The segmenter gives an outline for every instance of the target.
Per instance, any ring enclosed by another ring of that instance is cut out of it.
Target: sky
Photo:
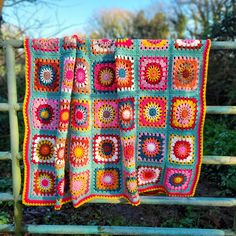
[[[14,8],[10,7],[6,7],[3,9],[5,22],[6,21],[18,26],[19,24],[22,28],[26,28],[26,33],[28,36],[39,37],[62,36],[79,32],[86,33],[86,28],[88,25],[89,20],[91,20],[92,16],[101,10],[113,8],[119,8],[124,9],[135,12],[141,9],[148,9],[155,0],[82,0],[68,0],[70,1],[62,0],[49,0],[49,5],[37,5],[26,3],[28,4],[19,5]],[[30,26],[36,21],[43,21],[45,25],[51,27],[43,27],[40,25],[33,28]],[[61,28],[58,28],[58,25],[61,25]]]

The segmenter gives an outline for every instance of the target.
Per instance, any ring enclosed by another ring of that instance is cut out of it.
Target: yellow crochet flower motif
[[[151,102],[149,103],[145,106],[143,112],[144,110],[144,115],[147,121],[148,119],[151,122],[157,122],[160,118],[162,114],[162,109],[157,103]]]
[[[141,44],[144,48],[153,49],[163,48],[168,44],[168,40],[157,40],[147,39],[143,39],[145,40],[141,40]]]
[[[174,98],[172,101],[172,111],[171,124],[173,128],[186,129],[193,129],[195,125],[196,116],[197,112],[197,100],[194,98]]]

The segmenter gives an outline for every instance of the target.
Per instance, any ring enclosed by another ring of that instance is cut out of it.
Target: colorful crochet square
[[[138,184],[136,171],[132,170],[133,171],[129,170],[130,171],[123,171],[124,190],[125,195],[128,200],[129,200],[131,204],[135,206],[139,204],[140,200],[138,189]]]
[[[105,62],[100,63],[96,63],[93,68],[94,84],[95,93],[96,92],[109,92],[116,91],[117,89],[115,77],[115,66],[114,62]]]
[[[89,192],[90,176],[90,171],[86,170],[86,171],[78,173],[72,173],[71,171],[70,176],[71,181],[70,183],[70,187],[72,198],[73,201],[77,200],[88,193]],[[76,204],[73,206],[77,207]]]
[[[95,189],[96,191],[109,192],[116,192],[120,191],[121,184],[120,183],[120,173],[119,169],[115,168],[104,168],[100,169],[95,169]]]
[[[89,161],[89,138],[85,137],[81,137],[73,136],[72,135],[70,145],[70,149],[69,160],[71,167],[76,168],[84,167],[84,166],[88,165]]]
[[[46,59],[36,58],[34,62],[34,87],[35,91],[48,92],[55,92],[59,91],[60,80],[60,75],[59,60],[53,59]]]
[[[93,39],[95,40],[91,40],[91,49],[92,53],[96,55],[97,54],[113,54],[115,49],[115,41],[110,39]]]
[[[32,152],[31,161],[35,164],[54,164],[54,153],[55,137],[46,135],[35,135],[33,136],[32,145]]]
[[[177,49],[181,50],[185,49],[186,50],[200,50],[198,49],[202,48],[203,44],[201,40],[189,39],[177,39],[174,43],[174,47]]]
[[[166,109],[167,101],[165,97],[141,97],[139,100],[139,126],[144,127],[149,127],[164,128],[166,125],[166,113],[167,113]]]
[[[134,198],[134,197],[137,198],[138,192],[138,186],[137,182],[136,173],[134,173],[133,176],[130,176],[125,179],[126,190],[128,193],[129,194]],[[135,196],[132,196],[133,195]]]
[[[33,39],[32,41],[32,45],[33,49],[37,51],[50,52],[57,52],[59,48],[59,39],[55,38],[57,39]]]
[[[121,138],[122,154],[122,160],[124,167],[129,169],[131,168],[135,168],[135,142],[136,138],[135,136],[132,136],[128,137],[123,137]]]
[[[35,195],[41,197],[51,197],[55,195],[55,187],[56,189],[55,182],[55,173],[51,171],[45,170],[35,169],[33,173],[34,178],[33,187],[33,195]]]
[[[122,39],[117,39],[115,43],[115,46],[118,48],[133,49],[133,40],[129,38],[126,38]]]
[[[33,124],[35,128],[45,130],[57,130],[58,118],[57,114],[59,113],[58,100],[54,99],[38,98],[33,99],[32,114]]]
[[[140,40],[140,48],[143,50],[166,50],[168,48],[169,44],[168,40],[151,39],[142,39],[144,40]]]
[[[74,93],[82,93],[86,94],[90,93],[90,89],[89,74],[89,68],[88,64],[85,59],[81,58],[77,58],[75,64],[75,66],[73,90]]]
[[[63,44],[63,49],[65,50],[72,49],[76,49],[77,45],[77,38],[73,36],[67,36],[65,37],[64,37],[62,41],[64,42],[62,42]]]
[[[61,40],[62,45],[61,49],[68,50],[76,50],[74,49],[81,51],[86,52],[86,40],[78,37],[77,35],[72,35],[74,36],[66,36]]]
[[[194,140],[195,140],[194,136],[187,136],[173,135],[173,133],[170,137],[169,146],[169,160],[171,163],[186,164],[192,164],[194,161],[194,155],[195,157],[194,148],[194,144],[195,146]]]
[[[93,108],[94,122],[94,127],[100,129],[119,128],[118,117],[118,104],[117,100],[108,100],[104,99],[106,100],[94,100]]]
[[[198,99],[194,98],[175,97],[172,99],[171,110],[172,115],[171,118],[171,125],[173,128],[185,130],[183,129],[194,129],[196,121],[197,113],[197,100]]]
[[[176,57],[174,58],[173,71],[173,88],[176,90],[196,90],[198,85],[199,69],[199,64],[198,59],[189,57],[188,58]]]
[[[134,99],[135,98],[124,98],[119,100],[118,110],[119,114],[119,121],[120,129],[127,131],[133,129],[135,126],[134,118],[135,118],[134,100]]]
[[[40,206],[52,205],[58,211],[64,204],[71,201],[75,208],[95,198],[112,199],[124,198],[132,205],[140,204],[140,194],[147,192],[170,196],[189,197],[194,195],[200,173],[203,151],[203,129],[206,107],[205,101],[208,59],[210,44],[210,40],[187,40],[143,39],[86,39],[74,35],[61,38],[45,39],[28,39],[24,40],[26,61],[26,90],[23,108],[25,127],[25,135],[23,148],[24,172],[24,185],[22,197],[23,203],[27,205]]]
[[[60,132],[66,132],[68,128],[70,117],[70,100],[68,99],[61,99],[59,107],[60,105],[59,111],[60,109],[59,116],[59,121],[58,128]]]
[[[166,90],[167,86],[168,68],[168,61],[167,57],[141,57],[139,60],[139,83],[140,89],[145,90]]]
[[[156,133],[141,133],[139,134],[138,153],[138,160],[139,160],[144,163],[159,162],[159,163],[162,162],[165,156],[166,151],[165,148],[165,143],[166,143],[164,134]]]
[[[72,105],[71,103],[72,109],[71,113],[72,113],[71,127],[76,130],[85,131],[90,129],[90,101],[86,100],[72,100]]]
[[[154,187],[156,184],[157,186],[160,179],[161,173],[161,168],[157,167],[147,166],[139,166],[137,170],[137,174],[138,184],[139,186],[146,185],[154,184]]]
[[[180,191],[186,191],[186,195],[192,189],[188,190],[190,182],[190,180],[192,176],[192,170],[190,169],[169,168],[168,168],[167,169],[165,173],[165,184],[166,190],[172,193],[177,193]]]
[[[117,135],[95,135],[93,141],[93,151],[94,161],[97,163],[118,163],[120,159],[120,149],[119,136]]]
[[[117,56],[115,60],[116,74],[117,90],[120,91],[124,91],[128,90],[129,91],[134,90],[134,67],[133,62],[134,62],[133,58],[129,57]]]
[[[54,148],[54,164],[55,170],[59,170],[64,168],[65,167],[65,163],[68,159],[68,140],[65,138],[59,138],[55,140],[57,141],[56,142]]]
[[[73,87],[74,73],[75,58],[71,57],[67,57],[64,59],[63,72],[63,77],[61,90],[62,92],[66,92],[71,93]]]

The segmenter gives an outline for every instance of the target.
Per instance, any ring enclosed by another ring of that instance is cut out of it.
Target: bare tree
[[[48,33],[43,35],[43,37],[51,37],[57,35],[62,32],[70,28],[75,27],[79,27],[79,24],[69,24],[59,18],[58,14],[58,10],[63,7],[63,9],[67,7],[72,7],[68,4],[63,6],[61,4],[61,0],[56,1],[50,0],[0,0],[0,4],[1,9],[0,14],[0,30],[1,38],[20,38],[26,34],[35,37],[42,37],[42,29],[47,29]],[[79,4],[79,2],[73,5],[75,6]]]

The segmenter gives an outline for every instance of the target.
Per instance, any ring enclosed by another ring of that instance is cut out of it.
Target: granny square
[[[126,131],[131,130],[135,127],[135,123],[134,118],[135,120],[135,114],[134,101],[135,101],[133,97],[129,97],[131,98],[124,98],[119,100],[118,108],[119,118],[119,125],[122,130]]]
[[[157,185],[160,180],[161,172],[161,168],[157,167],[147,166],[139,166],[137,170],[138,178],[138,185],[140,186],[144,185],[148,185],[152,184]]]
[[[79,173],[72,173],[71,171],[70,176],[71,181],[70,184],[70,188],[73,202],[77,202],[79,198],[83,197],[85,195],[89,192],[90,178],[90,171],[87,170]],[[73,206],[77,207],[79,204],[77,203]]]
[[[54,136],[44,135],[35,135],[33,136],[32,145],[32,152],[31,161],[35,164],[54,164],[54,152],[55,138]]]
[[[72,114],[71,127],[76,130],[84,131],[89,130],[90,126],[90,101],[88,100],[82,100],[78,99],[80,100],[72,100],[72,108],[71,112]]]
[[[134,61],[132,57],[117,56],[115,60],[116,73],[117,89],[119,91],[127,91],[134,90],[134,67],[133,63]]]
[[[167,111],[166,107],[167,105],[167,101],[165,97],[157,97],[159,96],[154,97],[150,97],[146,96],[148,97],[141,97],[139,100],[139,126],[144,127],[149,127],[164,128],[166,125],[166,115]]]
[[[147,133],[141,133],[139,134],[138,147],[138,160],[139,160],[145,163],[158,162],[162,162],[164,158],[165,154],[165,143],[166,143],[165,139],[165,135],[160,133],[149,133],[145,132]]]
[[[145,90],[166,90],[167,88],[168,67],[168,61],[167,57],[141,57],[139,60],[139,85],[140,89]]]
[[[171,117],[171,125],[173,128],[180,129],[184,130],[184,129],[188,130],[189,129],[194,129],[197,115],[197,99],[195,98],[174,97],[172,100],[171,109],[172,116]]]
[[[89,77],[90,73],[89,72],[89,68],[88,64],[86,60],[82,58],[76,58],[75,65],[74,77],[73,92],[76,93],[82,93],[86,94],[90,93],[90,82]]]
[[[47,92],[55,92],[59,91],[60,79],[59,70],[59,60],[55,59],[48,59],[36,58],[34,61],[34,88],[36,91]]]
[[[191,176],[192,178],[192,170],[183,168],[184,169],[176,168],[167,168],[166,172],[165,173],[165,185],[168,191],[172,193],[178,193],[178,191],[186,191],[187,193],[190,191],[192,191],[192,189],[188,190],[190,186],[189,187]]]
[[[70,148],[69,159],[70,164],[73,168],[77,168],[85,166],[89,163],[89,138],[85,137],[81,137],[73,136],[71,138]]]
[[[94,155],[93,153],[94,159],[94,161],[97,163],[118,163],[120,159],[120,147],[119,136],[117,135],[104,135],[100,134],[102,135],[95,135],[93,141],[93,149]]]
[[[58,121],[58,117],[57,115],[59,112],[58,100],[56,99],[36,98],[33,100],[32,113],[33,124],[35,128],[45,130],[56,130],[57,128]]]
[[[93,105],[94,123],[94,127],[97,128],[102,129],[117,128],[119,127],[118,118],[118,101],[113,99],[112,100],[102,99],[99,100],[95,99]]]
[[[45,170],[41,169],[35,169],[33,172],[34,179],[33,188],[33,192],[32,190],[33,195],[43,197],[50,197],[55,196],[56,191],[55,190],[55,173],[52,171]]]
[[[91,49],[92,53],[96,55],[99,54],[113,54],[115,49],[115,40],[107,39],[92,39],[91,42]]]
[[[168,40],[154,39],[144,39],[140,40],[140,49],[145,50],[153,50],[151,51],[158,50],[166,50],[169,46],[169,42]]]
[[[94,86],[95,92],[109,92],[116,91],[117,89],[115,75],[115,63],[113,62],[97,62],[99,63],[95,63],[93,69],[94,82]]]
[[[176,57],[174,58],[173,69],[173,73],[172,78],[173,76],[173,88],[176,90],[193,90],[197,89],[199,73],[199,63],[197,58],[187,57]]]
[[[194,150],[194,144],[195,146],[194,140],[195,140],[194,136],[188,136],[176,135],[172,134],[170,137],[169,146],[169,160],[171,163],[186,164],[192,164],[194,161],[195,151]]]
[[[115,191],[119,191],[121,186],[120,179],[120,172],[118,168],[103,168],[101,169],[95,169],[95,190],[98,191],[104,192],[108,192],[110,193]]]

